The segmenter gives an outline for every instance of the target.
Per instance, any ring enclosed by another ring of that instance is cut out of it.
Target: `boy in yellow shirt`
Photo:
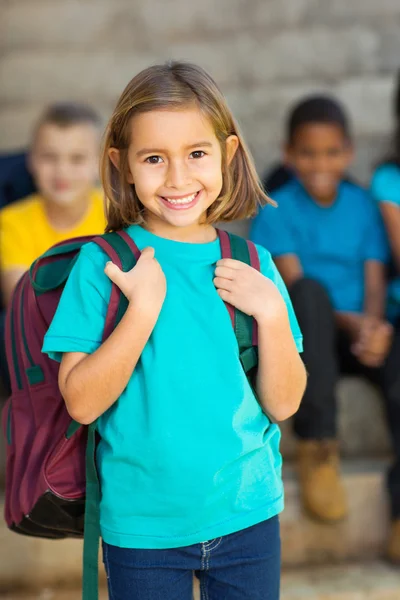
[[[92,109],[83,105],[71,103],[52,105],[44,113],[35,128],[29,159],[30,168],[39,192],[8,206],[0,211],[0,264],[1,286],[4,302],[8,303],[18,279],[29,268],[33,261],[51,246],[66,239],[78,236],[103,233],[105,226],[102,192],[96,187],[98,172],[98,163],[100,119]]]
[[[34,130],[29,159],[29,166],[39,192],[0,210],[0,285],[3,304],[8,305],[16,284],[21,276],[30,266],[35,259],[56,243],[77,236],[100,234],[104,232],[105,222],[102,191],[96,187],[98,176],[98,159],[100,136],[100,119],[92,108],[76,103],[64,103],[50,106],[43,114]],[[4,338],[4,312],[0,317],[0,371],[8,388],[3,342]]]

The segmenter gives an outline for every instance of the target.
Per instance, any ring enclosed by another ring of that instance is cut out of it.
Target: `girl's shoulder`
[[[268,249],[258,243],[254,243],[255,248],[256,248],[260,263],[260,270],[263,275],[269,277],[273,274],[275,270],[275,266],[273,261],[272,256]]]
[[[93,241],[87,243],[81,248],[80,253],[80,259],[82,256],[82,261],[86,262],[90,262],[97,266],[102,266],[103,268],[108,261],[110,260],[104,251],[98,244]]]

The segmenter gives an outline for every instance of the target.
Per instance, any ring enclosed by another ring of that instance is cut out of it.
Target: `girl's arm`
[[[147,313],[131,304],[119,324],[107,340],[92,354],[86,354],[78,352],[67,353],[63,355],[59,373],[59,387],[69,413],[73,419],[82,424],[89,424],[106,411],[119,397],[125,389],[155,325],[158,315]]]
[[[160,266],[154,257],[154,250],[146,247],[136,265],[131,271],[124,273],[113,263],[107,263],[105,273],[121,290],[129,301],[128,308],[120,323],[106,341],[92,354],[77,352],[67,353],[63,356],[59,373],[59,386],[70,415],[77,421],[84,424],[89,424],[106,411],[119,397],[128,383],[133,371],[158,319],[166,294],[166,281]]]
[[[260,402],[265,412],[275,421],[286,420],[298,410],[306,386],[306,371],[297,349],[291,329],[286,304],[276,285],[269,279],[248,265],[232,259],[221,259],[217,264],[214,282],[221,298],[257,320],[259,331],[259,360],[257,380],[257,390]]]
[[[285,303],[276,288],[279,298],[275,298],[275,303],[271,302],[272,298],[268,300],[269,307],[257,316],[259,335],[259,359],[257,379],[257,390],[260,402],[264,410],[275,421],[281,421],[287,419],[297,412],[306,387],[306,371],[295,344],[291,329]],[[275,305],[276,311],[272,310],[271,305]]]

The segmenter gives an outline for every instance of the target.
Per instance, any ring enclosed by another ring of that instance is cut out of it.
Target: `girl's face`
[[[292,166],[309,194],[317,201],[323,204],[329,204],[336,198],[338,186],[345,175],[352,160],[353,154],[351,145],[340,126],[330,123],[308,123],[299,127],[295,133],[292,140],[286,149],[286,162]]]
[[[137,195],[146,210],[145,220],[148,228],[160,234],[167,233],[173,228],[195,229],[200,225],[207,210],[219,196],[223,185],[221,147],[210,122],[197,107],[189,107],[185,109],[173,110],[158,110],[134,116],[131,121],[131,141],[128,151],[128,161],[129,169],[128,182],[134,184]],[[226,140],[227,162],[231,162],[238,145],[238,137],[231,136]],[[114,164],[118,163],[117,150],[110,149],[110,157]]]

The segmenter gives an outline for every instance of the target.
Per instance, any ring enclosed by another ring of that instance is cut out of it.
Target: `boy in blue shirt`
[[[321,520],[334,523],[347,515],[347,505],[343,486],[340,478],[336,420],[337,407],[335,391],[340,372],[363,374],[380,383],[385,398],[396,458],[389,475],[389,486],[394,524],[388,551],[390,559],[400,562],[400,529],[395,526],[400,519],[400,329],[395,331],[384,317],[386,284],[385,267],[388,251],[378,210],[365,190],[343,179],[353,157],[349,124],[341,106],[329,97],[317,96],[302,101],[293,111],[288,121],[285,160],[297,176],[273,194],[279,208],[269,206],[261,210],[253,223],[251,239],[269,249],[288,288],[304,337],[304,359],[309,375],[308,387],[294,422],[295,431],[299,439],[299,473],[303,504],[311,515]]]

